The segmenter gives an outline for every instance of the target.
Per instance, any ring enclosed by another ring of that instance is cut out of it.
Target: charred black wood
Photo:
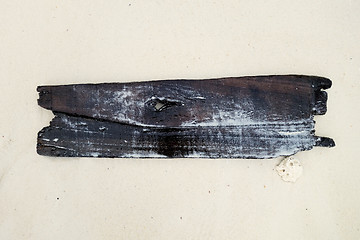
[[[315,146],[330,147],[335,145],[333,139],[315,136],[313,115],[326,113],[327,93],[321,89],[331,88],[331,80],[321,77],[297,75],[284,75],[280,76],[266,76],[227,78],[200,80],[166,80],[142,82],[64,85],[54,86],[38,86],[39,97],[38,101],[39,105],[54,112],[55,116],[50,125],[39,132],[37,150],[40,155],[71,157],[191,157],[214,158],[269,158],[291,155],[299,151],[311,149]]]

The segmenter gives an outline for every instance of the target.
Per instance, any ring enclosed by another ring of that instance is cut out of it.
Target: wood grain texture
[[[168,80],[141,82],[65,85],[53,86],[38,86],[39,97],[39,105],[54,112],[56,116],[49,126],[39,132],[37,150],[40,155],[72,157],[195,157],[212,158],[268,158],[291,155],[299,151],[308,150],[315,146],[331,147],[335,145],[332,139],[314,136],[314,124],[313,115],[326,113],[327,93],[321,89],[331,88],[331,80],[322,77],[295,75],[283,75],[211,79],[203,80]]]

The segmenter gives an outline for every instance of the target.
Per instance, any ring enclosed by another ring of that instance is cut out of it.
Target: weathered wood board
[[[269,76],[241,77],[200,80],[165,80],[142,82],[63,85],[55,86],[38,86],[39,97],[38,101],[39,105],[54,112],[55,116],[50,125],[39,132],[38,137],[37,152],[42,155],[52,156],[73,157],[188,157],[213,158],[271,158],[291,155],[299,151],[308,150],[316,146],[331,147],[335,145],[333,139],[315,136],[313,115],[326,113],[327,93],[321,89],[331,88],[331,80],[322,77],[295,75]]]

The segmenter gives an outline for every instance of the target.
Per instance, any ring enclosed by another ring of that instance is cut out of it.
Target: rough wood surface
[[[54,86],[38,86],[39,97],[39,105],[54,112],[56,116],[49,126],[39,132],[37,150],[40,155],[74,157],[200,157],[209,158],[268,158],[291,155],[299,151],[308,150],[315,146],[334,146],[332,139],[315,136],[313,115],[326,113],[327,93],[321,90],[331,87],[331,81],[321,77],[296,75],[227,78],[202,80],[167,80],[143,82],[66,85]]]

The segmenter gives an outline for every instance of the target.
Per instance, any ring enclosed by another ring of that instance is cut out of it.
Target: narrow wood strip
[[[208,125],[214,126],[244,123],[245,121],[254,123],[280,120],[295,121],[312,118],[312,114],[325,114],[326,98],[321,98],[319,89],[331,86],[331,81],[324,78],[295,75],[271,76],[228,78],[204,80],[180,80],[122,83],[45,86],[38,87],[40,97],[38,101],[40,106],[53,111],[122,123],[152,126],[165,126],[170,127]]]
[[[278,123],[235,126],[211,126],[171,128],[147,127],[117,123],[105,121],[101,122],[93,119],[66,115],[57,113],[50,126],[39,132],[38,153],[42,155],[79,157],[83,156],[92,157],[189,157],[216,158],[268,158],[291,155],[299,151],[311,149],[317,138],[311,135],[313,125],[312,121],[295,123],[291,125]]]

